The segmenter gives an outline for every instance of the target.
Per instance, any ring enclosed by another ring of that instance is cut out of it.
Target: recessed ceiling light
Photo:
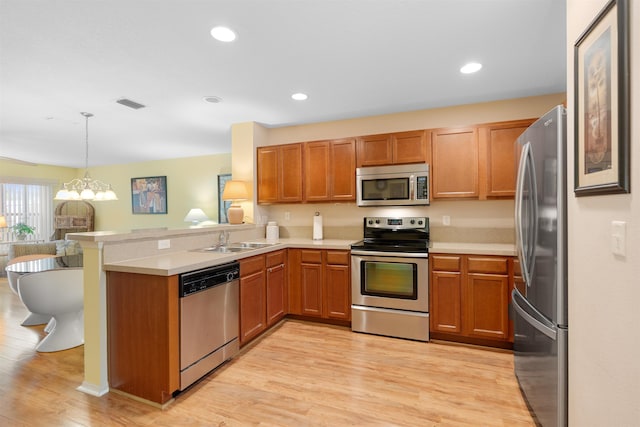
[[[308,97],[306,94],[302,93],[293,93],[295,94],[291,95],[291,98],[295,100],[299,100],[299,101],[308,99]]]
[[[212,103],[218,103],[222,102],[222,98],[221,98],[217,96],[207,96],[203,97],[203,99],[205,102]]]
[[[474,73],[478,71],[482,68],[482,64],[473,62],[464,65],[460,70],[461,73],[465,74],[469,74]]]
[[[226,42],[230,42],[236,39],[236,34],[230,29],[226,27],[220,26],[216,26],[211,29],[211,36],[219,41]]]

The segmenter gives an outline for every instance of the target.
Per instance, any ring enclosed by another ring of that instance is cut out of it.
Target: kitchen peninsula
[[[107,275],[111,272],[120,272],[156,276],[165,278],[190,271],[285,248],[313,248],[325,250],[348,250],[353,240],[326,239],[321,241],[314,241],[309,238],[280,239],[280,242],[268,247],[257,248],[237,253],[221,253],[197,250],[218,243],[221,233],[229,233],[228,242],[255,241],[263,240],[264,227],[251,224],[219,226],[173,230],[153,229],[128,232],[94,232],[69,235],[70,239],[80,241],[84,251],[85,293],[85,336],[84,367],[85,375],[83,383],[78,389],[89,394],[100,396],[109,392],[107,303]],[[165,403],[170,399],[163,397],[158,403]]]

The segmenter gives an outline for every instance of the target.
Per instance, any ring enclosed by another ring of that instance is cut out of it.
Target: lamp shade
[[[7,224],[5,216],[1,215],[0,216],[0,228],[6,228],[7,226]]]
[[[230,180],[225,183],[225,185],[222,196],[222,200],[244,200],[248,198],[248,194],[245,182],[237,180]]]
[[[199,222],[205,221],[209,220],[208,216],[204,213],[202,209],[198,208],[192,208],[185,217],[184,220],[186,222],[191,222],[195,224]]]

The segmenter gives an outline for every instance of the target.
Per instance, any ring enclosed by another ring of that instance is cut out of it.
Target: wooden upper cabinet
[[[340,140],[308,142],[304,144],[304,153],[305,165],[304,170],[305,182],[305,201],[310,202],[337,201],[355,201],[355,140],[352,138]]]
[[[430,163],[429,157],[430,152],[425,131],[421,130],[422,131],[412,131],[392,134],[391,143],[392,141],[393,163],[396,164],[423,163]]]
[[[259,147],[257,151],[257,170],[258,204],[302,202],[303,198],[302,165],[303,158],[302,143],[275,146]]]
[[[421,130],[389,134],[371,135],[357,138],[357,167],[378,166],[397,164],[422,163],[429,163],[429,146],[426,131]]]
[[[268,147],[259,147],[257,150],[257,199],[258,203],[274,203],[278,202],[278,146],[270,146]]]
[[[374,135],[359,137],[357,139],[357,166],[360,167],[373,166],[388,165],[393,163],[391,144],[391,135],[387,134],[382,135]]]
[[[303,197],[302,168],[303,161],[302,144],[298,143],[296,144],[288,144],[280,147],[279,166],[278,170],[279,172],[279,201],[286,202],[301,202]]]
[[[516,176],[517,169],[516,140],[536,119],[530,119],[488,124],[479,127],[480,166],[479,174],[480,186],[480,199],[493,198],[513,198],[515,194]]]
[[[432,185],[432,198],[477,198],[479,194],[478,173],[478,131],[476,127],[448,129],[440,129],[432,131],[432,157],[433,165],[431,169]]]
[[[331,146],[331,167],[330,171],[331,183],[331,201],[356,201],[356,181],[355,177],[356,161],[356,145],[354,137],[348,139],[332,141]]]

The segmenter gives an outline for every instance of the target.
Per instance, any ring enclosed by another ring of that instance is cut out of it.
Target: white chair
[[[28,310],[53,317],[55,326],[44,339],[37,344],[36,350],[40,352],[53,352],[72,348],[84,344],[83,291],[83,268],[65,268],[21,275],[18,279],[18,291],[21,299]]]
[[[51,316],[45,315],[38,313],[29,312],[25,318],[21,323],[22,326],[32,326],[44,324],[48,324],[45,329],[45,332],[50,332],[53,328],[55,324]],[[6,265],[9,266],[17,263],[37,260],[47,258],[55,257],[55,255],[49,254],[31,254],[29,255],[20,256],[10,260]],[[8,282],[11,289],[18,296],[18,290],[17,286],[18,278],[23,274],[10,271],[7,271]]]

